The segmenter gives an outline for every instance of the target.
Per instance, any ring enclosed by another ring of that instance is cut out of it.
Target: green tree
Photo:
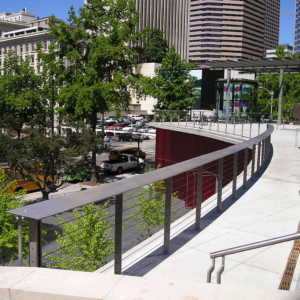
[[[10,170],[8,176],[13,179],[16,175],[16,172],[24,178],[31,180],[37,185],[43,196],[43,200],[49,199],[49,193],[53,192],[64,183],[64,179],[65,173],[72,174],[77,172],[76,168],[78,164],[90,163],[89,153],[101,140],[89,129],[83,127],[80,131],[69,136],[62,136],[56,135],[46,136],[43,131],[33,130],[25,137],[17,140],[13,139],[7,134],[0,135],[0,162],[8,164]],[[52,179],[55,174],[56,183],[55,185]],[[58,179],[60,182],[58,185]]]
[[[147,230],[148,234],[148,237],[150,237],[150,229],[156,229],[156,227],[163,224],[165,217],[164,213],[165,209],[165,182],[162,180],[146,186],[140,189],[136,192],[136,196],[131,193],[129,195],[129,206],[133,209],[131,213],[125,218],[130,222],[137,219],[136,228],[143,230]],[[151,166],[146,164],[145,171],[148,172],[152,171]],[[172,195],[172,201],[174,201],[177,194],[175,191]],[[172,215],[174,216],[176,212],[172,211]]]
[[[2,76],[0,76],[0,110],[1,118],[0,125],[1,129],[11,130],[17,133],[19,139],[24,125],[33,121],[38,116],[45,116],[45,108],[46,102],[41,101],[41,78],[35,74],[34,70],[30,65],[29,59],[24,60],[22,56],[18,56],[15,52],[9,51],[6,58],[3,63],[2,70]]]
[[[58,111],[62,114],[73,114],[78,119],[90,119],[92,130],[96,131],[97,114],[117,109],[127,109],[131,98],[130,89],[138,89],[140,75],[133,72],[136,65],[135,58],[139,54],[129,44],[137,41],[139,35],[135,31],[135,26],[138,20],[138,14],[135,10],[134,0],[88,0],[79,11],[79,16],[76,15],[72,6],[69,12],[69,21],[73,27],[72,31],[63,21],[59,26],[56,26],[54,16],[50,18],[49,23],[50,27],[49,31],[54,40],[53,44],[57,59],[64,58],[68,59],[68,65],[63,72],[64,84],[58,95],[59,106]],[[96,166],[96,148],[92,154],[93,174]],[[91,181],[95,182],[96,179],[94,175]]]
[[[194,90],[195,82],[195,77],[191,76],[189,72],[195,65],[192,63],[186,63],[184,59],[181,61],[180,55],[176,53],[174,45],[172,46],[166,56],[162,61],[161,65],[156,71],[156,77],[150,85],[152,85],[152,96],[158,100],[158,102],[154,109],[159,110],[187,110],[191,105],[193,101]]]
[[[288,120],[289,118],[293,117],[293,108],[295,103],[300,103],[300,74],[284,74],[283,89],[282,117]],[[269,74],[264,75],[259,75],[258,83],[259,87],[263,87],[269,90],[274,92],[273,103],[273,117],[276,119],[278,116],[279,78],[279,75]],[[258,89],[258,103],[259,109],[263,109],[267,112],[271,111],[270,110],[271,102],[271,96],[267,91],[263,89]],[[293,55],[291,56],[284,52],[284,47],[280,44],[276,49],[275,53],[278,59],[283,59],[287,58],[294,59],[299,57]]]
[[[51,255],[46,255],[46,258],[50,259],[55,264],[46,266],[52,268],[60,268],[65,270],[84,271],[92,272],[107,262],[108,256],[112,254],[114,250],[113,245],[113,239],[108,237],[111,227],[108,221],[108,212],[107,208],[110,202],[106,202],[103,206],[98,206],[95,208],[93,204],[82,207],[82,216],[75,208],[73,211],[75,218],[73,221],[66,220],[66,221],[59,217],[58,217],[60,225],[62,228],[62,233],[56,230],[57,240],[59,250],[56,252],[57,256]]]
[[[24,192],[19,192],[12,194],[7,192],[15,182],[13,181],[8,181],[5,175],[5,171],[0,168],[0,183],[1,181],[0,190],[0,253],[3,267],[9,258],[9,264],[17,257],[18,253],[18,222],[15,215],[8,214],[7,211],[21,207],[27,204],[23,197]],[[28,222],[23,220],[22,233],[22,243],[23,241],[22,254],[23,258],[25,261],[25,256],[28,252],[28,244],[29,240],[28,231]]]
[[[147,27],[144,27],[141,33],[141,37],[142,47],[140,47],[140,50],[142,61],[146,63],[153,62],[161,63],[163,59],[166,55],[169,49],[167,40],[163,38],[163,33],[161,30],[154,28],[149,28],[149,26],[145,26]]]

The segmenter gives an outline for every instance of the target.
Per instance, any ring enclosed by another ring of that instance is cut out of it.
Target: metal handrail
[[[210,253],[210,256],[212,260],[212,266],[208,269],[207,274],[207,283],[211,283],[211,275],[214,270],[215,264],[215,258],[220,257],[222,257],[222,264],[218,271],[217,272],[217,283],[220,284],[221,282],[221,275],[223,272],[225,268],[225,256],[228,255],[246,251],[255,249],[263,247],[277,244],[281,243],[298,239],[300,239],[300,233],[295,233],[293,234],[287,235],[257,242],[240,246],[235,247],[222,250]]]

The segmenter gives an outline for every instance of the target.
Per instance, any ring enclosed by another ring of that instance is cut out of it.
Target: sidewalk
[[[204,226],[213,220],[211,224],[153,269],[149,265],[149,271],[143,277],[151,278],[202,282],[206,282],[206,273],[211,264],[209,253],[241,245],[290,234],[296,232],[300,218],[300,174],[299,170],[300,150],[295,145],[295,129],[300,127],[286,125],[284,129],[274,131],[272,135],[273,155],[269,161],[269,165],[262,175],[256,178],[254,185],[250,188],[229,208],[219,216],[215,209],[204,217],[202,224]],[[227,256],[225,262],[225,270],[222,276],[222,285],[246,286],[260,288],[278,289],[293,243],[293,241]],[[300,271],[300,264],[298,260],[293,280],[291,291],[296,289]],[[216,268],[212,277],[212,283],[216,282],[216,272],[221,265],[220,257],[216,262]],[[186,232],[186,236],[195,231],[192,226]],[[226,201],[233,201],[230,196]]]

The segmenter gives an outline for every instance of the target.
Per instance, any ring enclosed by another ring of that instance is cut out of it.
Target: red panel
[[[184,133],[161,129],[157,129],[156,140],[156,161],[155,165],[161,164],[161,168],[167,166],[219,150],[226,148],[232,145],[232,144],[210,138]],[[177,197],[185,202],[185,206],[188,207],[194,208],[196,204],[197,188],[197,168],[188,172],[173,177],[173,192],[178,191],[178,196]],[[204,166],[202,198],[202,202],[212,196],[216,191],[216,178],[218,174],[218,160]],[[223,173],[223,187],[232,181],[233,173],[233,155],[224,158]],[[238,173],[243,171],[244,152],[242,151],[238,156]],[[250,149],[249,154],[248,162],[251,162],[251,151]]]

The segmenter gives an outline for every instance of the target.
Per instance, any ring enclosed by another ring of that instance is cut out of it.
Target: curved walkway
[[[211,264],[209,253],[220,250],[289,234],[296,232],[300,218],[300,173],[299,169],[300,161],[300,150],[295,145],[295,132],[296,126],[290,126],[286,125],[284,129],[275,130],[272,136],[273,153],[268,162],[269,164],[260,176],[255,178],[255,183],[235,201],[229,197],[225,201],[233,203],[229,208],[220,215],[214,209],[207,217],[202,225],[207,226],[203,230],[153,269],[149,267],[149,272],[144,272],[146,278],[167,279],[200,282],[206,282],[206,273]],[[292,241],[276,245],[227,256],[225,263],[225,270],[222,276],[222,285],[246,286],[260,288],[278,289],[293,243]],[[290,290],[300,289],[298,280],[300,271],[300,262],[298,262]],[[220,257],[216,262],[216,269],[213,274],[212,282],[216,282],[216,271],[221,265]],[[194,231],[192,225],[185,233]],[[240,188],[239,193],[243,192]]]

